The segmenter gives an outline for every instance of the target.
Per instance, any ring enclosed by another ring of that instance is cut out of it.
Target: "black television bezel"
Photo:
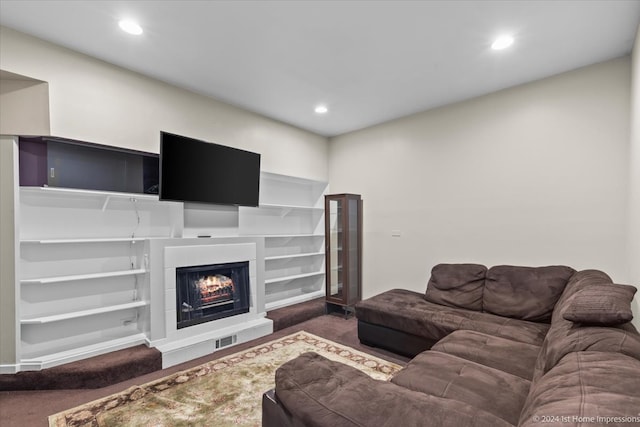
[[[160,201],[167,201],[226,206],[237,206],[258,207],[260,195],[260,178],[261,154],[254,152],[211,142],[199,139],[164,131],[160,131],[160,138],[159,163],[159,190],[158,195]],[[255,204],[251,203],[247,203],[240,201],[229,201],[213,200],[209,198],[188,198],[173,198],[163,197],[163,148],[165,135],[182,139],[191,143],[204,144],[211,146],[211,150],[218,149],[232,150],[239,152],[250,154],[258,157],[258,162],[256,174],[257,183],[256,184],[256,195]]]

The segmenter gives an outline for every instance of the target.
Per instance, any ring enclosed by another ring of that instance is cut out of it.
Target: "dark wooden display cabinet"
[[[355,303],[361,300],[362,290],[362,200],[360,195],[352,194],[325,195],[325,227],[326,261],[326,306],[327,312],[341,311],[347,316],[353,309]]]

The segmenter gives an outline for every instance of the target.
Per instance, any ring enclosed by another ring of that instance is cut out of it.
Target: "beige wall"
[[[0,135],[50,135],[49,115],[48,83],[0,70]]]
[[[631,100],[631,126],[629,162],[630,168],[629,203],[629,242],[628,256],[630,281],[640,288],[640,27],[639,25],[632,55]],[[634,317],[636,326],[640,328],[640,307],[638,303],[640,296],[637,295],[635,300]]]
[[[262,153],[262,169],[271,172],[317,179],[327,179],[327,140],[323,137],[178,88],[143,76],[7,28],[0,26],[0,58],[0,69],[49,82],[50,126],[52,135],[154,152],[159,151],[159,131],[163,130]]]
[[[597,268],[606,271],[617,281],[628,282],[626,241],[627,227],[630,58],[624,57],[442,108],[435,109],[335,138],[330,141],[330,180],[332,192],[362,193],[364,201],[364,297],[395,287],[402,287],[424,292],[432,265],[443,262],[475,262],[490,265],[502,264],[533,265],[564,264],[580,269]],[[393,230],[401,232],[401,237],[392,237]]]

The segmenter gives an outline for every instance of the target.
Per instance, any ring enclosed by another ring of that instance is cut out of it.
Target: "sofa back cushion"
[[[571,267],[563,266],[531,267],[509,266],[504,265],[490,268],[486,274],[482,305],[484,311],[498,315],[530,321],[549,322],[554,308],[562,293],[568,281],[575,271]]]
[[[424,298],[430,302],[451,307],[467,309],[477,311],[482,311],[483,290],[487,269],[485,266],[476,264],[440,264],[433,267]]]

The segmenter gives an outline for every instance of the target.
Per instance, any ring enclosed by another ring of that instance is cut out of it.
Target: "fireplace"
[[[250,306],[250,294],[249,261],[209,265],[181,267],[176,268],[176,297],[177,329],[236,315],[249,312]]]
[[[217,237],[213,238],[188,238],[150,239],[149,244],[151,257],[149,280],[151,284],[150,307],[150,345],[161,351],[163,356],[163,369],[206,355],[229,344],[238,344],[273,333],[273,322],[266,318],[264,283],[264,239],[253,237]],[[200,290],[200,278],[203,278],[204,298]],[[229,282],[233,283],[233,288],[229,290]]]

